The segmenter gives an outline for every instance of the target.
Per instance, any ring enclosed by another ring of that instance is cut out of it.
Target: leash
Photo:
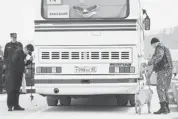
[[[144,73],[146,76],[145,77],[148,83],[147,84],[149,89],[152,93],[153,95],[153,92],[150,85],[150,81],[151,75],[148,77],[147,75],[146,68],[144,68]]]
[[[150,85],[151,84],[148,84],[149,90],[151,90]]]
[[[145,79],[146,79],[149,90],[151,90],[150,83],[150,77],[147,76],[146,67],[143,69],[143,74]]]
[[[32,82],[31,84],[31,92],[30,90],[31,94],[30,97],[31,103],[34,99],[34,97],[32,93]],[[31,80],[33,83],[33,77],[32,79],[33,76],[32,71],[33,73],[32,68],[32,62],[31,64]]]
[[[33,103],[34,97],[33,93],[32,92],[32,86],[33,86],[31,82],[31,90],[30,94],[31,92],[30,98],[31,102],[33,105],[34,106],[38,106],[38,105]],[[31,78],[32,82],[34,82],[34,78],[32,78],[33,76],[33,67],[32,66],[33,64],[31,62]]]

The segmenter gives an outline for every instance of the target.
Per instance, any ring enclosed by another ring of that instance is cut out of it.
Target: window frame
[[[113,20],[115,21],[116,20],[126,19],[130,14],[130,0],[127,0],[127,7],[126,16],[121,18],[45,18],[44,13],[44,7],[43,3],[44,5],[44,0],[41,0],[41,15],[43,19],[48,20],[53,20],[57,21],[55,20],[60,21],[99,21],[97,20],[101,21],[105,21],[110,20],[108,21]]]

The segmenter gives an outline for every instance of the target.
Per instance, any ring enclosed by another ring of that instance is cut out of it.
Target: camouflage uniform
[[[153,65],[153,72],[154,70],[157,74],[157,91],[160,102],[169,102],[168,94],[168,90],[171,82],[173,66],[170,52],[168,48],[163,45],[163,44],[160,43],[156,46],[155,51],[155,52],[152,58],[148,63],[148,65]]]

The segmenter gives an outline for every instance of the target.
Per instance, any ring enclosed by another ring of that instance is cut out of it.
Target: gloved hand
[[[29,60],[33,61],[33,56],[31,56]]]

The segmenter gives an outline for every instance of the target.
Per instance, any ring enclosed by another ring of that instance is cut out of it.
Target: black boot
[[[14,110],[24,111],[25,109],[18,105],[19,106],[14,106]]]
[[[170,113],[169,104],[170,103],[166,102],[166,106],[168,111],[168,113]]]
[[[156,112],[153,113],[155,114],[168,114],[168,109],[166,105],[166,102],[160,102],[160,104],[161,108]]]
[[[13,111],[12,108],[13,107],[8,107],[8,111]]]

